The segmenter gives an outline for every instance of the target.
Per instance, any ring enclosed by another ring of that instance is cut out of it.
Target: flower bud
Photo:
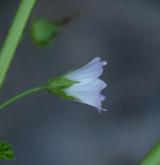
[[[54,40],[57,35],[59,32],[62,26],[62,25],[59,24],[55,22],[50,21],[46,19],[41,19],[43,18],[39,19],[38,19],[33,22],[31,32],[31,37],[34,43],[38,44],[36,45],[44,46],[48,44],[53,40]]]

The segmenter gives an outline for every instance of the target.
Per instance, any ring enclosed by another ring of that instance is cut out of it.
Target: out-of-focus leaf
[[[41,19],[43,18],[39,19],[38,19],[33,22],[31,32],[31,36],[34,43],[38,45],[43,46],[47,45],[56,38],[56,37],[60,30],[62,25],[59,24],[55,22],[50,21],[46,19]]]
[[[12,150],[11,144],[7,143],[9,142],[4,141],[0,141],[0,160],[13,160],[14,158],[14,154]]]

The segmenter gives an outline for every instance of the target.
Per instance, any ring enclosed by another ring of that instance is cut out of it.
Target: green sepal
[[[64,99],[73,100],[75,100],[75,98],[71,96],[68,96],[64,91],[64,89],[68,88],[73,85],[77,83],[78,83],[80,82],[70,80],[64,77],[56,77],[58,78],[54,78],[50,80],[45,84],[45,89],[46,87],[47,91],[53,94],[55,94]]]
[[[14,158],[14,153],[13,153],[11,144],[7,143],[9,142],[4,141],[0,141],[0,160],[13,160]]]

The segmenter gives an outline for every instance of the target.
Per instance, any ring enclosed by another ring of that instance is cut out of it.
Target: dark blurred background
[[[94,108],[77,102],[63,101],[56,97],[45,92],[33,95],[11,106],[7,109],[0,112],[0,139],[8,140],[12,144],[16,157],[16,161],[1,161],[0,164],[7,165],[105,165],[136,165],[143,157],[146,153],[160,137],[160,130],[159,126],[160,122],[160,45],[160,2],[156,0],[71,0],[37,0],[37,3],[13,62],[10,69],[2,92],[0,96],[2,101],[11,96],[25,89],[36,86],[46,81],[50,78],[64,73],[73,68],[81,67],[93,58],[99,56],[108,61],[108,65],[105,69],[103,79],[108,82],[108,88],[103,91],[107,98],[104,105],[109,111],[100,115]],[[65,16],[75,15],[75,12],[77,16],[63,28],[55,42],[46,47],[41,48],[33,44],[28,34],[32,20],[38,17],[46,17],[52,19],[60,19]],[[3,42],[19,3],[19,0],[0,0],[0,45]]]

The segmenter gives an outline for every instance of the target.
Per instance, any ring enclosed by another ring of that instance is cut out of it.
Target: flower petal
[[[103,101],[107,98],[103,95],[101,95],[100,98],[101,101]]]
[[[99,79],[97,79],[91,83],[87,84],[78,83],[66,89],[65,88],[65,92],[66,94],[75,98],[75,100],[80,101],[82,103],[84,103],[95,107],[99,110],[97,111],[104,111],[104,110],[101,106],[101,102],[105,100],[105,95],[104,97],[101,93],[100,95],[101,90],[105,88],[107,86],[105,82]]]
[[[107,84],[103,81],[100,79],[96,79],[92,82],[83,84],[84,83],[77,83],[73,85],[69,88],[68,89],[68,90],[73,91],[87,91],[93,93],[91,92],[95,92],[100,93],[103,89],[107,87]]]
[[[101,76],[103,72],[103,66],[107,64],[106,61],[98,61],[101,59],[97,58],[93,60],[88,64],[82,68],[79,69],[64,76],[67,78],[74,81],[78,81],[80,82],[87,83]]]
[[[85,91],[87,92],[81,91],[74,91],[74,95],[72,92],[72,96],[74,97],[76,101],[81,101],[79,102],[83,103],[96,107],[101,107],[101,102],[100,95],[96,95],[98,94],[93,92],[92,93]],[[71,92],[67,91],[67,95],[68,94]]]
[[[102,75],[103,71],[103,67],[108,63],[105,61],[101,61],[101,59],[102,58],[98,57],[94,59],[93,60],[83,67],[79,69],[65,75],[64,77],[70,80],[76,81],[80,83],[76,83],[65,89],[64,88],[64,92],[69,96],[72,96],[77,101],[96,107],[99,112],[104,111],[106,111],[106,109],[103,109],[101,105],[101,102],[105,100],[105,96],[102,95],[101,92],[107,85],[105,82],[98,78]]]

